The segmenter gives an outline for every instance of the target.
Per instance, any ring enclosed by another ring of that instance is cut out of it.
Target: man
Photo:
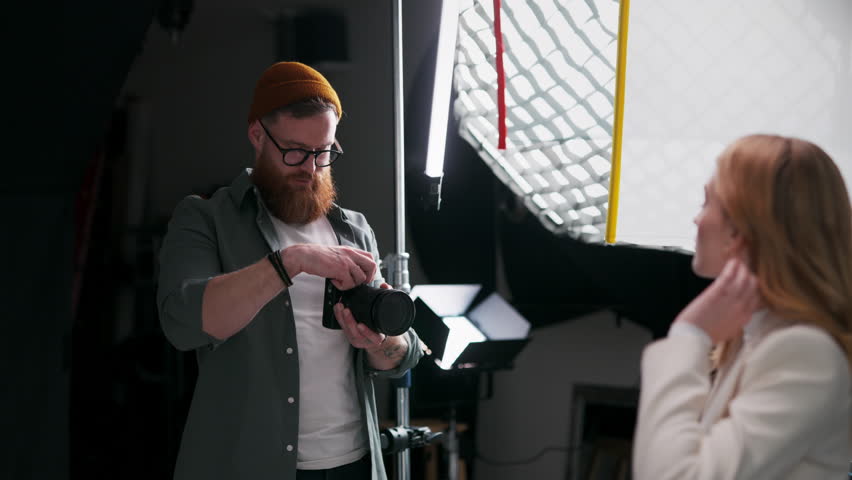
[[[377,268],[378,251],[373,231],[362,214],[336,206],[330,164],[342,156],[334,135],[343,110],[335,90],[318,71],[297,62],[280,62],[267,69],[257,83],[248,120],[248,138],[255,151],[254,169],[249,169],[208,199],[187,196],[176,208],[161,249],[158,300],[162,329],[176,349],[197,351],[199,374],[175,469],[176,479],[384,479],[372,376],[400,376],[417,363],[423,352],[414,330],[389,338],[357,322],[349,309],[336,302],[333,287],[343,291],[366,282],[388,288]],[[323,328],[323,318],[335,318],[342,330]]]

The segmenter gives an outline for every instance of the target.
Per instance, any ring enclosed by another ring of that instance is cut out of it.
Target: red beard
[[[272,214],[284,223],[302,225],[312,222],[327,214],[336,199],[336,191],[329,167],[324,167],[312,176],[302,172],[298,172],[285,176],[278,171],[269,159],[265,159],[261,156],[258,160],[251,174],[251,178],[260,193],[262,199]],[[310,180],[310,184],[294,184],[293,180],[299,179]],[[313,161],[312,157],[306,161]]]

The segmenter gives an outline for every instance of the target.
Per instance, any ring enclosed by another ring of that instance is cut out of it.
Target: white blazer
[[[643,353],[640,401],[633,455],[634,480],[711,480],[744,479],[837,480],[847,477],[850,461],[850,373],[846,357],[834,340],[823,329],[801,325],[790,325],[771,315],[756,315],[749,324],[752,335],[746,338],[733,360],[720,369],[712,386],[710,379],[709,343],[696,335],[671,335],[648,346]]]

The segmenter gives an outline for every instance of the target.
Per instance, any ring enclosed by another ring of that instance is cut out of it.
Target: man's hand
[[[731,339],[738,334],[754,313],[762,304],[756,278],[741,259],[734,257],[727,261],[719,277],[686,307],[675,320],[691,323],[704,330],[715,344]]]
[[[339,303],[334,306],[334,313],[343,331],[352,346],[366,350],[370,364],[374,368],[381,370],[388,370],[398,366],[407,353],[408,345],[405,335],[395,336],[387,336],[369,329],[365,324],[357,322],[350,310]],[[387,289],[392,288],[386,283],[382,283],[381,288]]]
[[[370,281],[374,278],[377,268],[376,264],[371,254],[365,251],[343,246],[326,246],[310,244],[297,244],[286,248],[281,251],[282,260],[285,268],[290,277],[293,278],[300,273],[307,273],[330,279],[333,285],[340,290],[347,290],[359,285]]]

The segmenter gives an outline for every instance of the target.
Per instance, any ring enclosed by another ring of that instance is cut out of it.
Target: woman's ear
[[[744,249],[745,245],[744,239],[738,232],[734,230],[730,234],[727,244],[729,253],[736,254],[740,252]]]
[[[736,230],[734,230],[731,236],[730,242],[728,243],[727,254],[727,258],[738,258],[753,271],[752,265],[747,244],[744,236]]]

